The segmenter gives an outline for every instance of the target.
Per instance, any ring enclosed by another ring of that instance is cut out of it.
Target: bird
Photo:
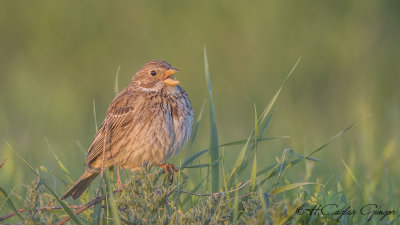
[[[193,121],[193,110],[187,94],[183,88],[179,86],[180,82],[174,78],[174,74],[179,71],[164,60],[154,60],[145,64],[133,75],[130,82],[113,100],[107,110],[105,118],[98,130],[88,150],[85,162],[86,170],[64,194],[61,199],[69,198],[78,199],[94,179],[106,169],[113,166],[117,166],[118,188],[121,189],[121,184],[119,172],[119,167],[133,171],[138,170],[149,164],[160,166],[167,172],[173,172],[177,168],[172,164],[167,164],[166,160],[178,153],[190,137]]]

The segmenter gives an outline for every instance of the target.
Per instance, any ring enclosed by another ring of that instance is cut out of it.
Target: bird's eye
[[[153,76],[157,75],[156,74],[156,71],[153,70],[149,73]]]

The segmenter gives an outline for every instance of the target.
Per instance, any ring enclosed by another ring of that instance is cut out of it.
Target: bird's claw
[[[164,173],[166,177],[168,173],[171,174],[170,185],[173,183],[174,175],[174,173],[178,171],[178,170],[174,164],[164,163],[159,166],[163,169],[164,169]]]
[[[125,184],[122,184],[119,180],[117,183],[117,187],[118,189],[116,190],[121,191],[125,188]]]

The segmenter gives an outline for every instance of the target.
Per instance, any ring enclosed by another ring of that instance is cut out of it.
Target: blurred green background
[[[302,57],[301,62],[279,99],[267,136],[288,135],[290,139],[262,143],[259,148],[258,158],[260,167],[272,164],[286,146],[302,154],[307,154],[346,126],[369,115],[374,115],[316,156],[325,162],[301,164],[287,174],[295,182],[319,179],[326,181],[331,177],[344,177],[347,189],[352,189],[355,185],[348,176],[341,159],[350,166],[361,184],[368,184],[372,180],[377,181],[381,191],[372,195],[381,201],[387,200],[386,192],[390,185],[398,186],[392,190],[396,196],[400,196],[400,170],[398,149],[400,124],[400,13],[400,1],[169,1],[75,1],[34,1],[6,0],[0,2],[0,159],[9,158],[0,172],[0,185],[8,191],[15,187],[15,193],[23,193],[25,188],[22,184],[30,183],[33,175],[9,149],[7,142],[36,168],[43,166],[57,174],[62,174],[50,151],[45,139],[71,172],[72,178],[77,178],[83,170],[85,152],[95,133],[93,113],[93,100],[95,100],[98,125],[103,119],[108,105],[112,100],[116,72],[120,65],[119,86],[121,90],[140,66],[153,59],[164,59],[182,71],[176,76],[189,95],[197,117],[203,101],[208,97],[204,76],[203,45],[207,46],[213,84],[214,100],[220,143],[247,138],[254,124],[253,102],[257,105],[259,113],[272,97],[298,58]],[[204,114],[197,139],[190,153],[209,147],[208,113]],[[226,154],[226,167],[231,167],[240,147],[228,149],[233,154]],[[170,161],[179,164],[187,154],[186,149]],[[385,148],[393,150],[388,158],[381,156]],[[67,188],[61,183],[57,183],[57,190],[60,194]]]

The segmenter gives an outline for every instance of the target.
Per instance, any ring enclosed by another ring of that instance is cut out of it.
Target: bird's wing
[[[114,145],[124,136],[125,131],[133,121],[135,117],[134,117],[132,113],[134,109],[134,99],[136,98],[128,93],[122,93],[116,97],[113,102],[110,106],[107,112],[106,118],[97,132],[93,141],[89,148],[85,163],[88,164],[95,159],[105,151],[109,152]]]

